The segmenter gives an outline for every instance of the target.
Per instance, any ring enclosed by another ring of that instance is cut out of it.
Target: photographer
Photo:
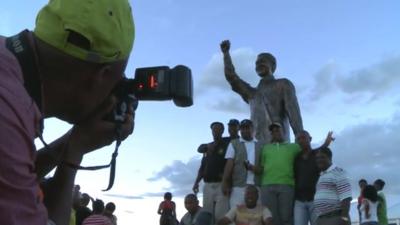
[[[69,221],[72,199],[72,191],[77,170],[70,165],[80,165],[84,154],[110,144],[115,140],[115,123],[104,120],[105,115],[110,114],[116,103],[116,99],[110,95],[114,87],[122,78],[132,46],[134,37],[134,29],[131,9],[127,0],[115,0],[111,1],[101,0],[92,1],[84,0],[52,0],[39,12],[34,32],[25,31],[11,38],[0,37],[0,196],[0,220],[2,224],[13,225],[43,225],[47,224],[66,225]],[[37,137],[41,138],[43,118],[55,117],[75,125],[70,131],[37,153],[33,140]],[[134,113],[130,111],[121,127],[120,137],[122,140],[132,133]],[[43,202],[43,194],[39,187],[39,181],[56,166],[54,177],[45,185]]]

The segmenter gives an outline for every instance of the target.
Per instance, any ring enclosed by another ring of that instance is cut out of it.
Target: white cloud
[[[237,113],[238,114],[243,114],[250,115],[248,103],[247,105],[240,96],[235,94],[235,95],[226,96],[224,99],[220,99],[219,101],[214,104],[211,104],[211,108],[220,111]]]
[[[313,75],[313,86],[309,87],[307,92],[305,93],[307,97],[305,99],[310,103],[315,103],[319,100],[331,94],[335,94],[339,93],[343,95],[344,102],[348,104],[352,104],[356,101],[363,101],[371,102],[378,101],[384,96],[393,92],[400,84],[400,56],[394,56],[390,57],[387,57],[373,65],[345,73],[341,72],[337,63],[329,63],[322,67],[317,73]]]
[[[200,157],[193,157],[187,162],[183,162],[179,160],[174,160],[171,164],[166,166],[162,169],[154,174],[154,175],[147,180],[151,182],[155,182],[164,179],[170,183],[170,187],[164,187],[162,191],[168,191],[172,192],[176,196],[184,196],[189,193],[192,193],[192,187],[196,178],[198,169],[200,165]],[[158,193],[145,193],[144,196],[163,196],[164,192]]]
[[[332,62],[325,65],[313,76],[315,85],[310,89],[309,96],[311,101],[317,101],[327,93],[333,91],[334,87],[334,78],[339,72],[338,65]]]
[[[347,76],[337,77],[337,84],[343,92],[350,94],[359,92],[363,92],[376,94],[380,95],[393,88],[398,86],[400,82],[400,56],[396,56],[394,57],[386,57],[381,61],[369,67],[360,69],[352,72]]]
[[[211,59],[206,66],[204,71],[201,76],[197,89],[198,94],[202,94],[211,88],[226,91],[231,91],[230,84],[225,80],[224,69],[223,58],[222,54],[214,54]],[[236,72],[242,79],[254,85],[259,81],[259,77],[255,72],[255,62],[257,55],[252,49],[248,48],[239,48],[231,52],[231,55]]]

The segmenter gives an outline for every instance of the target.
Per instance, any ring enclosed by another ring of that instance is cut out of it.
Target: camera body
[[[128,110],[130,103],[135,110],[139,101],[136,100],[156,101],[172,100],[178,107],[190,107],[193,103],[193,87],[191,71],[187,66],[179,65],[171,69],[166,66],[139,68],[135,70],[135,79],[130,79],[126,78],[120,81],[114,89],[113,94],[117,97],[118,101],[117,105],[113,112],[113,115],[110,115],[106,118],[116,122],[123,121]]]

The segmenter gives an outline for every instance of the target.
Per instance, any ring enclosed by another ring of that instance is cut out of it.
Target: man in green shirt
[[[377,213],[378,221],[379,225],[388,225],[387,210],[386,199],[384,194],[383,191],[382,191],[385,185],[385,183],[383,180],[379,179],[377,179],[374,183],[374,185],[376,189],[378,192],[378,206]]]
[[[261,158],[261,165],[263,168],[261,194],[261,202],[270,209],[272,213],[274,222],[273,224],[282,225],[292,225],[293,223],[294,180],[294,171],[293,167],[295,158],[301,150],[299,144],[285,143],[284,140],[281,125],[278,123],[274,123],[269,126],[270,133],[271,131],[272,140],[271,144],[268,144],[263,147]]]

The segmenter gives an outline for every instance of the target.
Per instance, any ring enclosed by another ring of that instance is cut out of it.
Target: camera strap
[[[113,152],[111,160],[109,164],[96,166],[88,166],[86,167],[67,162],[63,162],[63,164],[75,169],[85,170],[89,170],[90,171],[104,169],[110,167],[110,170],[109,183],[107,188],[102,191],[107,191],[111,189],[113,186],[115,178],[116,164],[116,159],[118,155],[118,150],[121,143],[121,125],[120,123],[116,123],[116,144],[114,152]]]
[[[30,32],[28,30],[24,30],[16,35],[6,38],[5,43],[6,43],[6,47],[17,59],[20,65],[23,74],[24,82],[24,86],[26,90],[38,107],[41,112],[42,112],[41,80],[39,74],[36,58],[34,56],[32,47],[28,44],[29,42],[28,36]],[[42,135],[44,127],[44,121],[41,117],[40,124],[39,137],[42,141]]]
[[[38,107],[42,114],[42,102],[41,85],[42,83],[39,74],[39,70],[37,64],[37,59],[36,59],[32,48],[29,42],[28,35],[30,35],[30,31],[24,30],[16,35],[6,38],[5,43],[6,43],[6,47],[17,59],[20,65],[23,74],[24,80],[24,86],[26,90]],[[102,191],[107,191],[111,189],[113,185],[115,177],[116,160],[118,153],[118,149],[121,143],[120,137],[121,129],[121,124],[117,123],[116,126],[116,147],[112,155],[112,158],[109,164],[105,165],[85,167],[67,162],[62,163],[74,169],[89,170],[97,170],[106,168],[110,167],[110,177],[108,187]],[[49,149],[50,148],[47,144],[43,139],[42,135],[44,128],[44,121],[41,117],[40,124],[40,129],[38,135],[45,148]]]

